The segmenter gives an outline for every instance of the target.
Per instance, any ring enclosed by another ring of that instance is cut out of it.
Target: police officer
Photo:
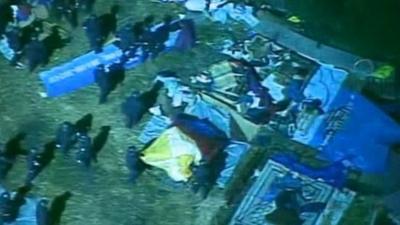
[[[47,50],[43,42],[39,40],[37,36],[33,36],[29,44],[26,46],[26,55],[28,59],[28,67],[30,72],[32,72],[40,65],[45,65],[48,60]]]
[[[148,166],[148,165],[143,162],[144,161],[140,159],[141,153],[137,150],[135,146],[131,146],[127,149],[125,157],[126,161],[126,165],[130,172],[129,180],[130,182],[135,183],[135,182],[137,179],[144,171]]]
[[[102,52],[102,47],[103,41],[101,31],[101,25],[99,21],[99,19],[96,15],[92,14],[87,18],[83,24],[83,28],[89,41],[91,49],[95,51],[95,53],[99,53]]]
[[[31,154],[28,159],[28,173],[26,179],[26,184],[31,184],[33,180],[37,177],[44,168],[48,166],[53,159],[54,159],[55,155],[56,144],[54,140],[45,144],[43,152],[39,152],[33,151]]]
[[[5,201],[1,211],[1,217],[2,219],[0,221],[4,223],[11,223],[15,221],[18,217],[20,211],[20,207],[24,205],[26,201],[25,200],[26,194],[31,190],[31,186],[29,184],[28,186],[24,186],[17,189],[16,194],[11,198],[5,199]]]
[[[108,138],[111,128],[110,126],[102,126],[101,129],[101,131],[94,137],[93,142],[91,149],[92,154],[92,158],[96,163],[97,161],[97,157],[100,151],[102,150],[108,139]]]
[[[119,10],[119,6],[117,5],[113,5],[111,8],[109,13],[104,14],[99,17],[100,27],[101,36],[103,41],[107,39],[110,34],[114,34],[116,33],[117,25],[117,14]]]
[[[60,126],[57,131],[56,136],[56,147],[61,150],[64,154],[66,154],[76,142],[76,130],[73,124],[69,122],[65,121]]]
[[[100,89],[99,104],[104,104],[107,100],[108,95],[109,95],[113,88],[113,86],[111,78],[109,75],[108,70],[107,73],[103,64],[100,64],[94,71],[95,80]]]
[[[86,168],[90,167],[93,154],[92,151],[92,143],[91,139],[88,134],[84,133],[80,133],[78,137],[78,147],[76,155],[76,159],[78,163],[83,164]]]
[[[46,199],[42,199],[37,203],[36,212],[36,217],[37,225],[50,225],[50,221],[48,205],[48,200]]]

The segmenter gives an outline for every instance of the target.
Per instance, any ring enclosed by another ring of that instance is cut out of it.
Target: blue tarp
[[[222,188],[224,188],[231,178],[233,176],[235,169],[243,155],[250,149],[250,145],[244,142],[232,141],[230,143],[224,150],[227,154],[227,156],[225,162],[225,166],[223,170],[222,170],[218,179],[217,180],[217,185]]]
[[[315,118],[310,128],[307,133],[295,132],[293,139],[305,144],[321,150],[321,156],[326,159],[331,161],[346,160],[350,161],[356,167],[366,172],[381,172],[385,170],[390,145],[400,140],[400,127],[390,117],[360,94],[346,89],[343,84],[347,76],[347,72],[325,65],[321,65],[320,69],[314,75],[305,89],[304,95],[310,98],[319,98],[323,103],[322,107],[326,114]],[[338,130],[334,132],[331,139],[323,147],[324,139],[328,136],[328,114],[340,109],[344,109],[346,115],[343,121],[338,122],[339,126]]]
[[[284,154],[280,154],[278,155],[274,155],[271,159],[285,166],[291,170],[296,172],[307,176],[313,179],[322,179],[324,182],[329,184],[334,187],[341,188],[345,186],[347,171],[343,164],[340,162],[335,162],[328,166],[320,168],[314,168],[300,163],[296,156]]]
[[[215,125],[221,130],[224,131],[227,136],[230,137],[230,117],[229,113],[222,109],[216,107],[208,103],[207,103],[200,98],[197,98],[194,104],[190,105],[185,108],[185,113],[190,114],[196,116],[201,119],[207,119]]]
[[[146,144],[148,143],[154,139],[158,138],[171,124],[171,122],[168,117],[162,116],[157,116],[155,115],[151,117],[151,118],[146,124],[138,139],[141,143]]]
[[[353,105],[348,117],[343,126],[333,137],[323,149],[322,155],[329,160],[335,161],[343,159],[347,159],[360,169],[367,172],[382,172],[386,169],[389,152],[391,145],[400,142],[400,126],[376,106],[359,94],[345,89],[342,89],[331,105],[337,108],[344,107],[350,100]],[[316,147],[321,144],[325,136],[327,123],[325,122],[320,126],[319,130],[309,144]]]
[[[40,73],[40,77],[44,84],[48,97],[55,97],[64,95],[72,92],[76,90],[90,85],[94,83],[94,78],[93,71],[97,65],[102,64],[108,65],[118,60],[122,54],[121,50],[111,43],[103,47],[103,52],[99,54],[95,54],[93,51],[79,57],[69,62],[62,65]],[[145,58],[143,52],[139,49],[137,57],[130,61],[125,66],[126,69],[132,69],[144,62]],[[166,50],[170,50],[174,47],[175,43],[179,36],[179,31],[170,33],[169,39],[166,43]]]

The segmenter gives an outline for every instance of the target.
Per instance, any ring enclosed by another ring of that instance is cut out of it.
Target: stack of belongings
[[[229,225],[241,225],[245,224],[260,225],[274,224],[289,225],[299,224],[316,225],[324,224],[337,225],[351,204],[355,196],[355,193],[345,188],[346,170],[344,166],[341,162],[337,162],[325,167],[319,168],[313,168],[303,164],[295,157],[281,154],[273,157],[266,163],[239,206]]]
[[[272,42],[259,34],[255,34],[247,40],[238,43],[230,42],[225,43],[222,53],[232,57],[229,59],[213,65],[206,71],[202,74],[208,76],[208,79],[212,81],[207,89],[203,88],[203,94],[213,98],[207,100],[217,102],[232,112],[234,110],[241,115],[246,120],[238,123],[251,128],[243,128],[246,130],[257,130],[260,126],[265,125],[271,126],[275,129],[281,129],[289,132],[287,128],[291,123],[295,123],[296,118],[293,115],[294,109],[304,101],[308,101],[302,92],[308,81],[311,74],[313,74],[317,64]],[[302,104],[307,106],[305,111],[309,111],[309,104]],[[248,139],[255,135],[256,131],[253,134],[249,135]]]
[[[210,0],[208,4],[206,0],[187,0],[184,5],[187,10],[191,11],[200,12],[205,11],[209,12],[210,18],[214,21],[219,22],[225,24],[229,18],[233,19],[233,20],[245,22],[248,26],[253,27],[259,24],[259,20],[253,15],[254,11],[253,7],[245,4],[238,4],[232,3],[226,0]]]
[[[139,137],[139,141],[145,144],[142,154],[142,159],[145,163],[166,171],[169,177],[176,182],[189,182],[195,191],[205,185],[207,189],[204,194],[204,198],[212,186],[216,184],[222,188],[226,186],[234,170],[238,163],[240,158],[250,147],[247,143],[231,140],[231,122],[229,113],[203,101],[199,95],[194,94],[190,88],[182,84],[180,79],[171,77],[158,77],[164,84],[165,90],[161,92],[157,106],[153,107],[150,111],[153,115],[147,124]]]

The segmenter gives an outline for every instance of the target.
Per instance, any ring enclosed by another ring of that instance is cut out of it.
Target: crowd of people
[[[60,24],[62,20],[67,21],[70,25],[72,29],[77,29],[81,23],[84,30],[91,49],[96,53],[101,53],[103,45],[110,39],[114,40],[116,45],[123,51],[125,61],[137,56],[138,49],[142,48],[145,59],[150,56],[153,58],[165,49],[165,43],[169,37],[169,33],[183,28],[187,28],[187,23],[172,23],[173,17],[166,15],[162,21],[162,25],[154,28],[157,22],[154,16],[150,15],[145,17],[143,21],[139,21],[133,24],[128,24],[120,28],[117,27],[117,16],[120,7],[117,5],[112,5],[109,12],[101,15],[97,15],[93,12],[94,0],[83,0],[79,1],[75,0],[34,0],[30,1],[18,0],[7,0],[0,4],[0,39],[5,39],[13,53],[10,64],[19,69],[23,69],[25,64],[22,62],[27,61],[27,68],[32,72],[39,66],[43,66],[47,64],[55,51],[64,47],[73,39]],[[37,12],[33,9],[40,7],[49,14],[45,17],[42,11]],[[86,19],[80,17],[82,13],[86,14]]]

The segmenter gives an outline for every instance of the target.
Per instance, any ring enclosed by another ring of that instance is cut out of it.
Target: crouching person
[[[133,183],[135,183],[137,179],[149,166],[140,158],[141,156],[141,152],[137,150],[135,146],[131,146],[127,149],[126,156],[126,165],[130,172],[129,181]]]

